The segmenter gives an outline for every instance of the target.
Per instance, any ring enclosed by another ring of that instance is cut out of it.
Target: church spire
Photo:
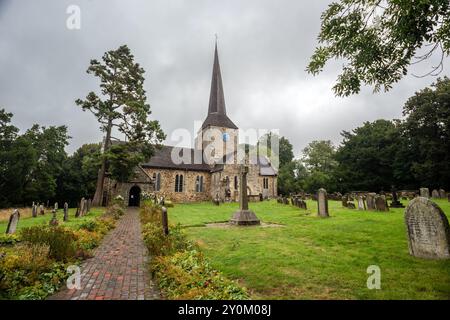
[[[210,97],[209,101],[208,114],[207,118],[203,124],[202,128],[210,126],[214,126],[237,129],[237,126],[227,117],[226,112],[224,93],[218,53],[217,44],[217,39],[216,37],[215,47],[213,68],[211,84]]]
[[[216,39],[214,56],[214,60],[212,76],[211,85],[209,105],[208,114],[215,113],[226,115],[226,110],[224,94],[221,73],[218,54],[217,43],[217,39]]]

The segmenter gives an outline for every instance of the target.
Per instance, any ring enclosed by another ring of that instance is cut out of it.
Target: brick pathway
[[[50,300],[113,300],[117,299],[126,300],[151,300],[160,298],[159,293],[149,276],[147,267],[148,253],[141,237],[141,229],[138,210],[134,208],[129,208],[126,213],[117,223],[116,228],[106,235],[101,244],[94,252],[94,257],[83,262],[81,266],[81,290],[74,289],[70,290],[66,288],[51,297]]]

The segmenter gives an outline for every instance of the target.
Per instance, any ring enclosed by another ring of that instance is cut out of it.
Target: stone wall
[[[209,192],[211,184],[211,175],[207,172],[203,172],[179,170],[144,168],[145,172],[152,178],[154,173],[160,173],[161,177],[160,184],[160,190],[155,192],[160,195],[164,195],[166,199],[178,202],[186,202],[205,201],[210,200],[210,196]],[[183,175],[183,188],[182,192],[175,192],[175,182],[177,173],[179,175]],[[203,176],[203,192],[196,192],[196,180],[197,176]]]

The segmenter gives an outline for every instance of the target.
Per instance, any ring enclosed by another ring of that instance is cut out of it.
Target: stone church
[[[134,178],[129,182],[121,183],[105,178],[103,204],[107,204],[112,198],[120,195],[127,201],[130,206],[138,206],[142,192],[158,194],[175,202],[185,202],[206,201],[218,198],[223,201],[239,201],[239,172],[241,166],[238,157],[239,129],[227,115],[218,52],[216,43],[215,49],[208,114],[197,134],[194,148],[182,148],[170,146],[164,146],[156,151],[155,155],[149,160],[136,168]],[[277,171],[271,164],[268,158],[263,156],[247,156],[244,161],[249,168],[247,179],[247,190],[250,200],[257,201],[263,198],[273,198],[277,196]],[[221,143],[219,148],[211,146],[218,132],[220,136]],[[174,154],[192,161],[174,161]],[[211,156],[207,158],[205,154],[208,149]]]

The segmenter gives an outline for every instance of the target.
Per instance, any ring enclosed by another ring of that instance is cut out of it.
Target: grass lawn
[[[60,225],[69,227],[70,228],[77,228],[81,223],[85,221],[90,220],[100,215],[104,212],[105,208],[92,208],[90,213],[82,217],[75,218],[76,208],[69,209],[69,221],[65,222],[63,220],[63,209],[59,209],[57,212],[57,215]],[[52,217],[51,210],[46,210],[46,215],[39,215],[35,218],[29,217],[21,218],[18,223],[17,232],[22,228],[34,226],[39,225],[48,225]],[[0,233],[5,233],[9,221],[0,221]]]
[[[238,207],[238,204],[223,204],[219,208],[209,203],[177,204],[168,211],[171,223],[180,223],[185,226],[189,237],[197,242],[216,268],[229,277],[237,280],[249,289],[253,299],[450,299],[450,261],[434,261],[417,259],[409,255],[405,224],[403,219],[404,209],[393,209],[386,213],[351,210],[342,207],[341,202],[329,201],[330,219],[323,219],[316,217],[316,202],[308,201],[308,211],[303,211],[292,206],[279,204],[275,201],[259,203],[250,203],[250,207],[263,221],[284,224],[282,228],[242,227],[220,228],[208,228],[203,225],[208,222],[227,221]],[[366,271],[369,265],[378,265],[381,269],[381,290],[367,290],[366,282],[369,275]],[[450,213],[450,203],[445,200],[436,200],[439,205],[449,217]]]

